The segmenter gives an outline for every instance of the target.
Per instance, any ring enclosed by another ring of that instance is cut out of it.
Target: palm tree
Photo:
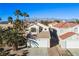
[[[24,18],[25,21],[27,16],[28,18],[29,16],[30,15],[24,12],[23,14]]]
[[[15,12],[15,16],[17,16],[16,20],[17,19],[19,19],[19,16],[22,16],[22,14],[20,10],[16,10]]]
[[[22,15],[24,16],[24,20],[21,21],[27,20],[26,19],[26,17],[29,17],[29,13],[28,15],[25,11]],[[23,25],[23,29],[24,27],[24,21],[22,25]]]
[[[13,23],[13,19],[10,15],[8,18],[8,22],[10,22],[12,24]]]

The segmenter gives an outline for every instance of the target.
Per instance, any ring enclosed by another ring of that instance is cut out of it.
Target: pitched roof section
[[[59,37],[63,40],[67,38],[72,36],[73,35],[77,33],[72,32],[68,32],[60,36]]]
[[[56,27],[60,28],[66,23],[61,22],[62,23],[59,23],[53,26]]]
[[[55,25],[54,26],[54,27],[61,28],[66,28],[73,27],[77,25],[79,25],[79,24],[75,23],[64,22],[60,22],[62,23],[59,23]]]
[[[32,23],[29,25],[27,26],[29,27],[34,25],[44,27],[48,28],[49,27],[45,25],[38,22],[34,22],[36,23]]]

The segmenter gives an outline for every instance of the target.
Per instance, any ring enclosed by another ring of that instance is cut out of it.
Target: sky
[[[12,16],[14,20],[16,18],[14,14],[16,9],[18,9],[22,11],[23,12],[25,12],[29,14],[30,18],[35,18],[33,17],[40,18],[55,18],[66,19],[79,18],[79,4],[77,3],[0,3],[0,16],[2,19],[3,20],[8,20],[6,19],[10,16]]]

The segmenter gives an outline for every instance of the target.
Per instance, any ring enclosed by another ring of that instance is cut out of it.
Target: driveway
[[[44,48],[46,47],[38,48],[26,48],[22,50],[28,50],[29,54],[28,52],[27,56],[71,56],[71,53],[68,51],[64,49],[63,49],[58,45],[56,46],[55,46],[51,48]]]

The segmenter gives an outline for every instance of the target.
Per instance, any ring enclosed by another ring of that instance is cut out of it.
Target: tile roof
[[[72,32],[68,32],[60,36],[59,37],[63,40],[67,38],[72,36],[73,35],[77,33]]]
[[[60,28],[66,23],[61,22],[62,23],[59,23],[53,26],[56,27]]]
[[[62,23],[59,23],[55,25],[54,26],[54,27],[61,28],[66,28],[73,27],[77,25],[79,25],[79,24],[75,23],[64,22],[60,22]]]

